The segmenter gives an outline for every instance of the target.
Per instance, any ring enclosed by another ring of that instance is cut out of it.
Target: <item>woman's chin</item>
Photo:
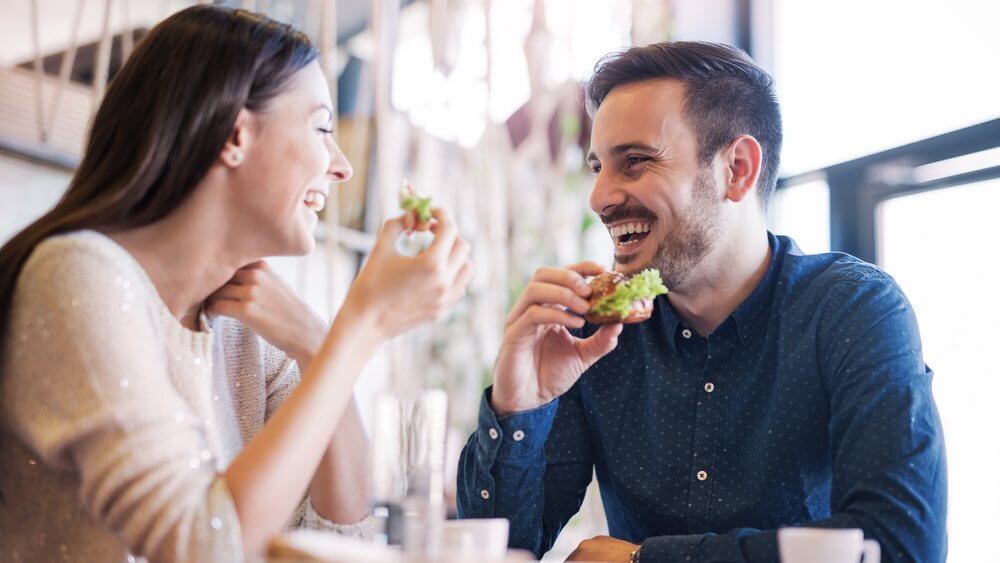
[[[290,253],[295,256],[303,256],[312,253],[316,246],[316,239],[311,229],[309,232],[303,233],[298,239],[294,245],[295,249]]]

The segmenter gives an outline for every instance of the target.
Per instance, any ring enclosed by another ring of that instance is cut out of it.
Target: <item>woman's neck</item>
[[[207,207],[194,202],[185,204],[160,221],[143,227],[108,233],[110,237],[132,254],[149,276],[168,309],[187,329],[199,330],[199,314],[206,299],[231,278],[237,269],[257,258],[244,257],[225,244],[225,230],[219,227],[225,222],[197,211]]]

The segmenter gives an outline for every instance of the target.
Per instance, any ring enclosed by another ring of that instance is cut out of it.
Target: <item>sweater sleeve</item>
[[[97,246],[76,240],[55,238],[40,244],[21,272],[12,305],[0,397],[11,430],[47,464],[73,471],[79,479],[79,499],[88,512],[121,540],[132,553],[156,561],[242,561],[241,529],[226,481],[206,460],[210,455],[204,422],[194,415],[171,381],[164,340],[156,321],[163,307],[140,289],[145,281],[132,266]]]

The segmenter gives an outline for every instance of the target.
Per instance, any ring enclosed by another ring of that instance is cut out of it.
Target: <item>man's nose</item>
[[[604,215],[616,207],[622,205],[627,200],[627,196],[623,191],[616,187],[615,182],[608,176],[601,172],[597,177],[590,196],[589,203],[592,210],[599,215]]]

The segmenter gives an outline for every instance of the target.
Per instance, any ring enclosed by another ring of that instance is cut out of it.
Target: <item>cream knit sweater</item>
[[[48,239],[38,246],[22,270],[14,297],[0,380],[0,561],[130,561],[144,557],[154,561],[242,561],[239,522],[222,472],[296,386],[300,377],[297,364],[237,321],[228,317],[201,318],[202,332],[188,331],[168,310],[144,270],[126,250],[107,237],[92,231],[81,231]],[[370,519],[349,527],[322,520],[305,500],[289,526],[325,528],[360,537],[370,535]]]

